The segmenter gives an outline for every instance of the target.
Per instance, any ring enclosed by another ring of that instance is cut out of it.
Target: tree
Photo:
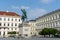
[[[39,32],[39,35],[44,35],[44,38],[46,34],[47,36],[49,33],[49,29],[47,28],[43,28],[45,29],[41,29],[43,30]]]
[[[55,35],[57,32],[57,30],[53,28],[50,28],[51,32],[49,33],[51,34],[55,36]]]
[[[57,32],[57,30],[53,28],[43,28],[45,29],[41,29],[43,30],[39,32],[39,35],[44,35],[45,38],[45,35],[49,35],[50,38],[50,34],[55,35]]]
[[[44,35],[49,35],[49,29],[48,28],[45,28],[43,29]]]
[[[16,34],[16,32],[14,31],[10,32],[7,33],[9,34]]]
[[[59,31],[58,29],[57,34],[60,34],[60,30]]]
[[[24,22],[26,18],[27,21],[27,17],[26,10],[25,9],[21,9],[21,10],[23,14],[22,15],[22,19]]]

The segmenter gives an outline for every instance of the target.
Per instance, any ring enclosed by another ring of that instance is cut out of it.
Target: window
[[[9,31],[9,28],[8,29]]]
[[[22,24],[17,25],[20,27],[22,27]]]
[[[13,28],[10,29],[13,30]]]
[[[57,16],[56,14],[56,18],[57,20]]]
[[[58,26],[58,22],[56,22],[56,28]]]
[[[25,29],[25,31],[28,31],[28,29]]]
[[[51,21],[51,16],[50,19]]]
[[[53,19],[54,21],[54,17],[53,15]]]
[[[17,21],[17,19],[14,20]]]
[[[50,20],[50,16],[48,19]]]
[[[9,22],[9,17],[8,20]]]
[[[53,21],[53,16],[51,17],[52,19]]]
[[[0,29],[1,29],[1,28],[0,27]]]
[[[57,18],[59,18],[59,15],[57,15]]]
[[[5,22],[4,25],[5,27]]]
[[[26,33],[25,36],[28,36]]]
[[[4,18],[4,21],[6,21],[6,18]]]
[[[12,20],[13,22],[13,17]]]
[[[3,19],[1,18],[0,18],[1,21]]]
[[[54,19],[56,19],[56,15],[55,14]]]
[[[17,29],[16,27],[15,30]]]
[[[1,22],[0,25],[1,27]]]
[[[32,32],[31,33],[32,35]]]
[[[5,35],[5,32],[2,34]]]
[[[48,22],[48,17],[47,20]]]
[[[20,19],[19,20],[20,22]]]
[[[8,25],[9,27],[9,22]]]
[[[13,26],[13,23],[10,25]]]
[[[17,26],[17,23],[15,23],[15,26]]]
[[[53,21],[53,27],[55,27],[55,23]]]
[[[4,29],[5,31],[5,28]]]
[[[1,31],[0,34],[1,36]]]
[[[52,29],[53,27],[53,22],[52,24]]]
[[[60,15],[59,13],[59,17],[60,19]]]

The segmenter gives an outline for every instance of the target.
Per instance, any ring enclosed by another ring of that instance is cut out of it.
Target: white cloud
[[[53,2],[53,0],[41,0],[42,3],[47,4]]]
[[[20,9],[18,10],[24,9],[28,9],[30,10],[26,10],[27,12],[28,19],[34,19],[40,16],[41,16],[46,13],[46,10],[41,8],[29,9],[31,8],[27,6],[16,7],[18,6],[12,6],[13,9]]]
[[[12,9],[19,9],[17,10],[24,9],[29,9],[31,7],[25,6],[19,6],[21,7],[17,6],[12,6]]]
[[[46,10],[44,9],[37,8],[35,9],[31,9],[30,12],[29,10],[27,14],[29,19],[34,19],[40,16],[41,16],[46,13]]]
[[[25,6],[21,6],[21,9],[29,9],[31,7]]]
[[[20,7],[16,6],[12,6],[12,9],[20,9]]]

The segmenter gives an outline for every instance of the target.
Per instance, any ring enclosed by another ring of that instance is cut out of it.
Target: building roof
[[[31,20],[27,21],[27,23],[32,22],[36,22],[36,20]]]
[[[37,20],[28,20],[31,21],[35,22]]]
[[[36,20],[46,16],[49,15],[54,14],[58,12],[60,12],[60,9],[57,9],[57,10],[50,12],[44,15],[37,18],[36,19]]]
[[[0,11],[0,15],[12,16],[21,16],[19,15],[14,12],[8,12]]]
[[[30,25],[26,23],[25,24],[24,22],[23,27],[30,27]]]

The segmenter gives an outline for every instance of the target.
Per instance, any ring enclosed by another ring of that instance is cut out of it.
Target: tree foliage
[[[16,34],[16,32],[14,31],[10,32],[7,33],[9,34]]]
[[[53,28],[43,28],[45,29],[41,29],[43,30],[39,32],[39,35],[45,35],[43,36],[48,35],[50,36],[50,34],[55,35],[57,32],[57,30]]]
[[[59,31],[58,29],[57,34],[60,34],[60,30]]]

